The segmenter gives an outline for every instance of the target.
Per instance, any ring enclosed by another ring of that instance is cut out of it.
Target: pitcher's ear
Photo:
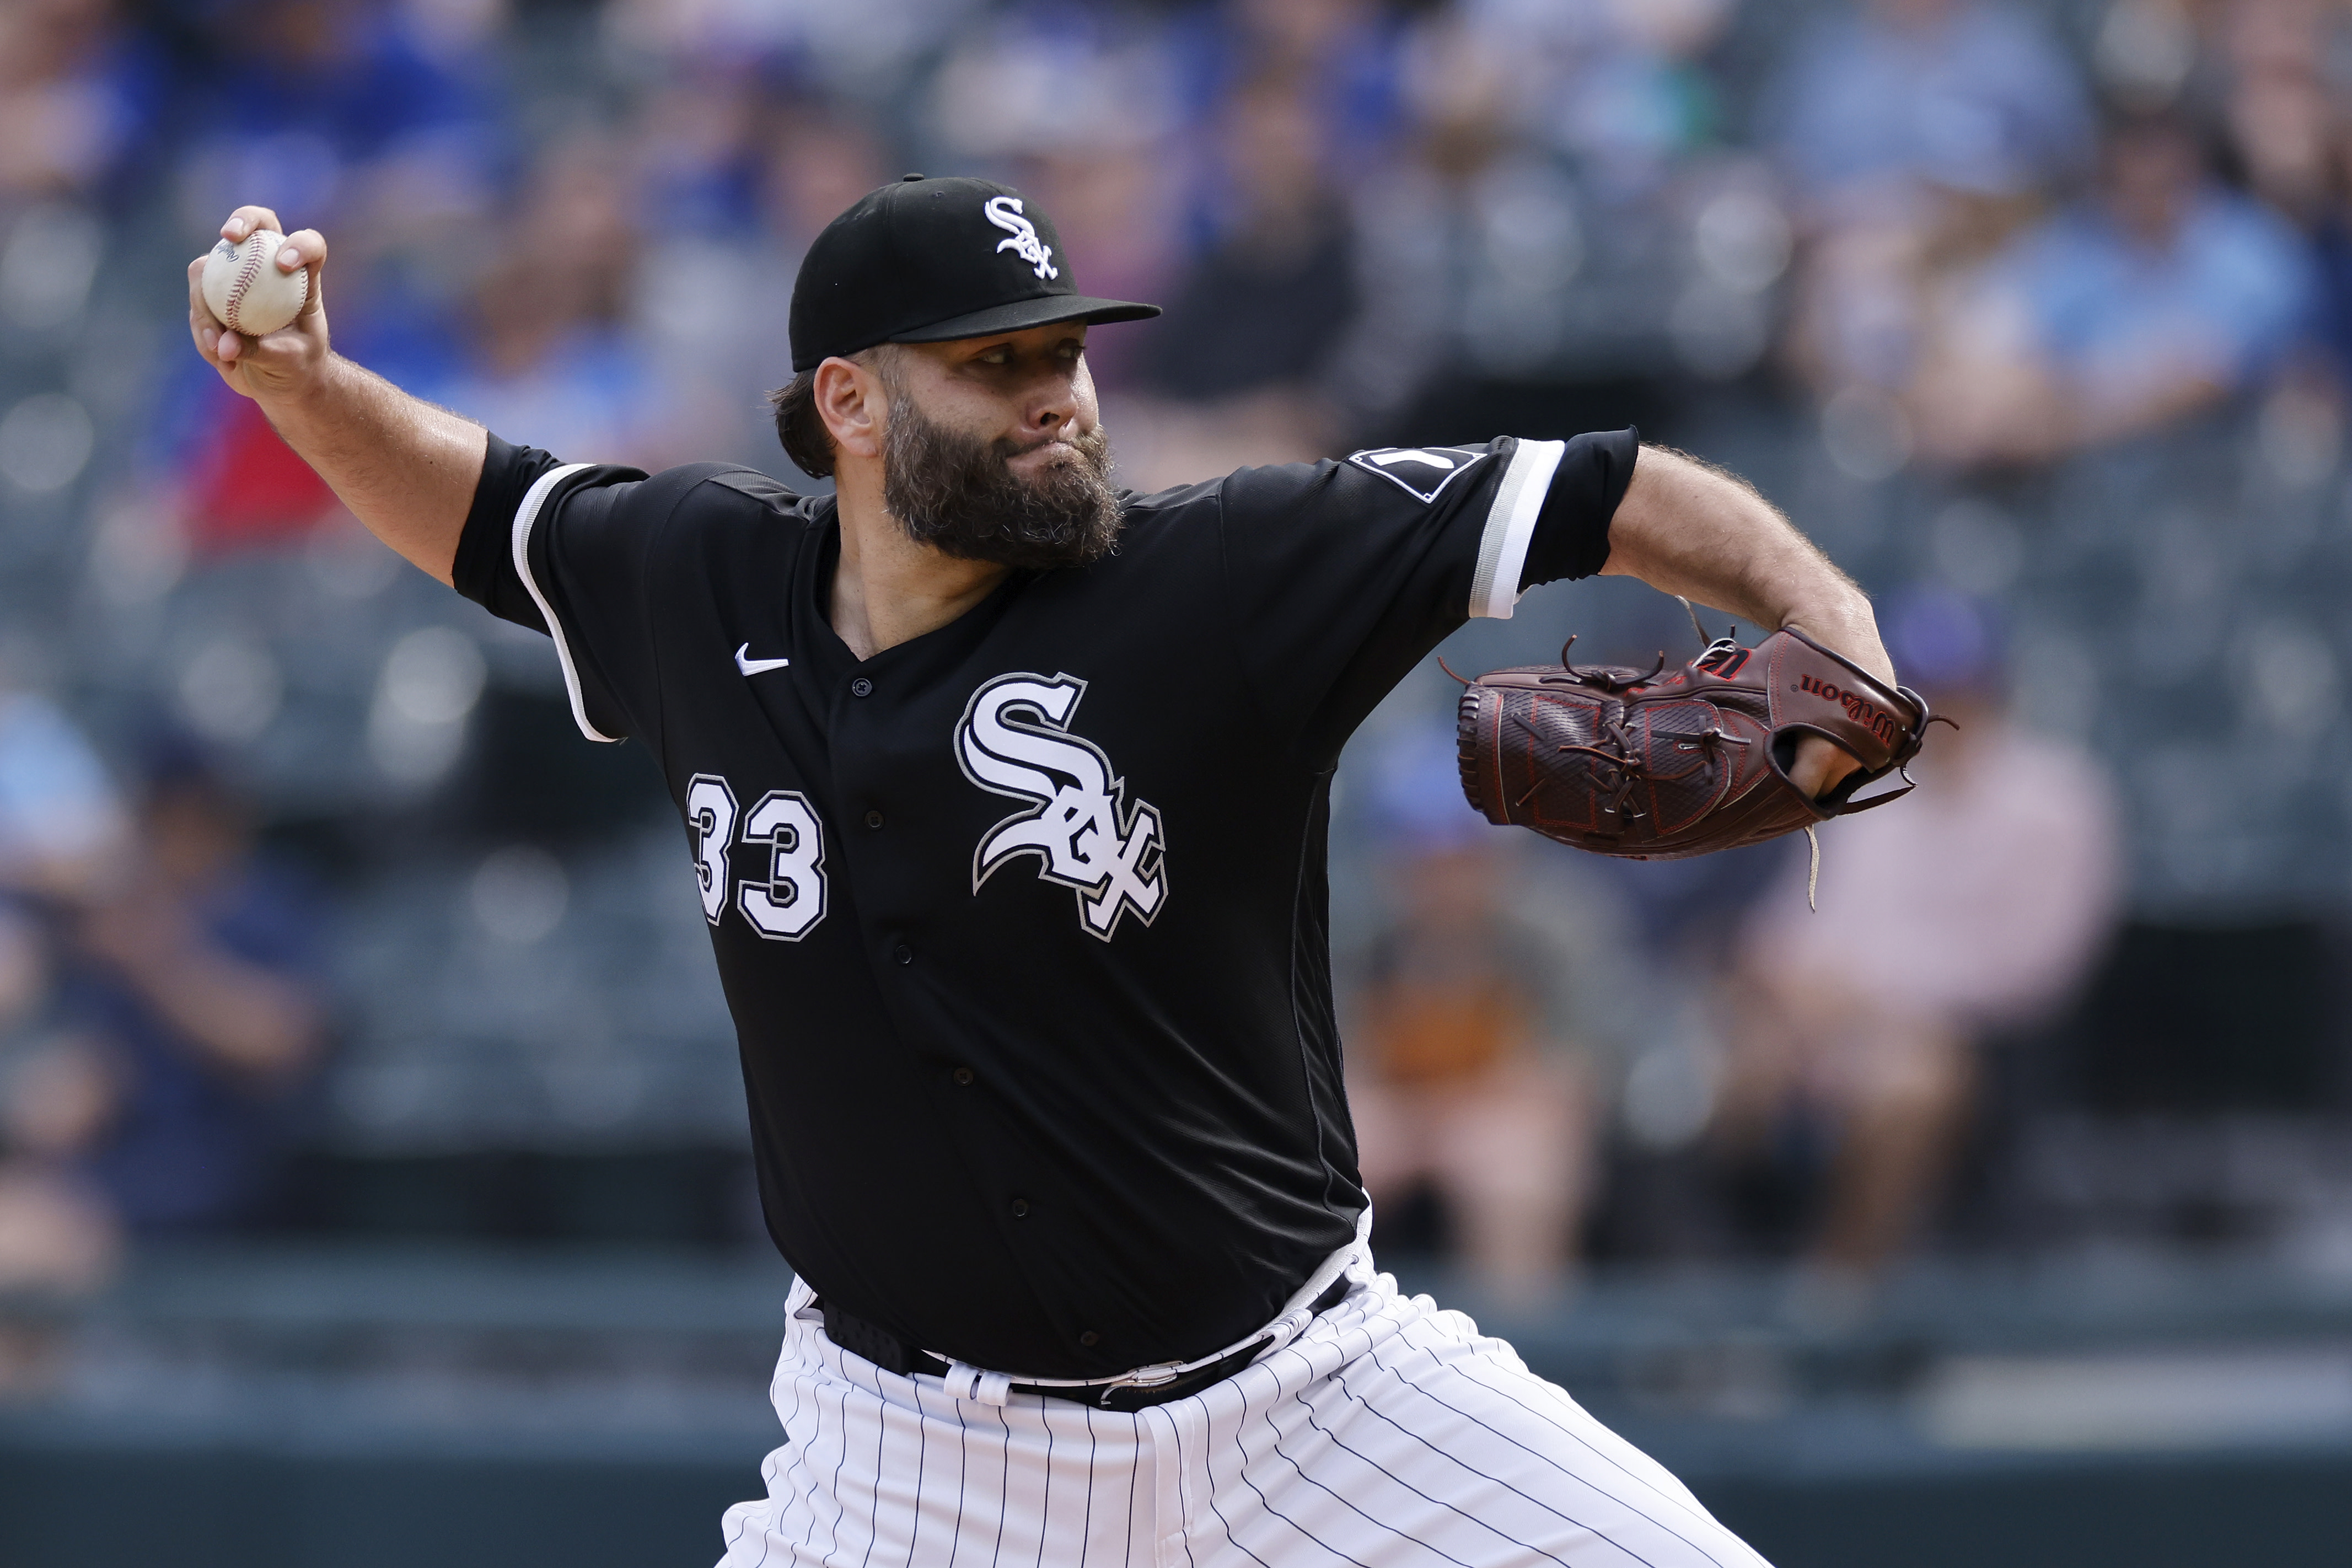
[[[877,371],[845,358],[835,357],[823,361],[814,373],[813,403],[836,453],[847,453],[868,458],[879,458],[887,407],[887,394]]]

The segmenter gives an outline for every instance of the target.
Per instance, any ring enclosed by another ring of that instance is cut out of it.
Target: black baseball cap
[[[1139,320],[1160,315],[1158,306],[1079,295],[1051,220],[1010,187],[973,178],[908,175],[862,198],[821,231],[802,263],[793,289],[789,326],[794,372],[811,371],[829,356],[851,354],[883,342],[929,342],[992,334],[1068,321],[1097,322]]]

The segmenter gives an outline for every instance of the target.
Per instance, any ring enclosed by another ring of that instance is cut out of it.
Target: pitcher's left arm
[[[1632,576],[1667,593],[1717,608],[1769,631],[1795,626],[1892,686],[1895,679],[1868,599],[1855,584],[1745,480],[1674,449],[1643,445],[1632,479],[1609,526],[1609,553],[1601,574]],[[1790,773],[1791,783],[1813,796],[1834,785],[1859,764],[1853,756],[1822,737],[1801,740]]]

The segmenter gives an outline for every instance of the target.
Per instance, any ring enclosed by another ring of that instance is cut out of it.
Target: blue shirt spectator
[[[2309,321],[2315,301],[2315,272],[2301,236],[2271,210],[2215,186],[2205,174],[2202,149],[2189,126],[2160,117],[2122,121],[2108,132],[2097,192],[2014,240],[1968,286],[1951,289],[1955,304],[1941,319],[1938,344],[1910,389],[1924,454],[1955,465],[2032,463],[2168,427],[2243,390],[2268,373]]]
[[[101,1035],[121,1089],[115,1119],[85,1163],[133,1233],[233,1226],[264,1216],[285,1149],[298,1130],[302,1100],[291,1091],[301,1073],[242,1072],[221,1061],[137,984],[108,973],[86,973],[75,989],[79,1016]],[[248,866],[191,908],[192,940],[212,958],[264,973],[291,987],[307,989],[322,964],[314,900],[297,878],[268,866]]]
[[[2295,231],[2266,207],[2210,186],[2194,195],[2167,243],[2132,231],[2105,206],[2085,205],[2062,214],[2023,238],[2001,265],[2025,300],[2042,348],[2054,366],[2092,394],[2122,393],[2148,374],[2193,375],[2228,391],[2242,386],[2268,366],[2304,325],[2311,300],[2311,270]]]
[[[0,690],[0,884],[55,894],[74,892],[86,882],[96,862],[119,847],[126,827],[125,814],[106,768],[79,728],[51,701],[31,693]]]
[[[78,1163],[132,1233],[223,1228],[263,1218],[325,1039],[321,925],[315,901],[299,880],[255,855],[243,808],[207,768],[173,758],[150,789],[142,813],[138,878],[79,920],[68,956],[64,1010],[103,1057],[117,1101]]]
[[[1800,35],[1766,100],[1765,133],[1808,202],[1834,207],[1894,193],[1920,181],[1981,194],[2032,189],[2086,161],[2093,126],[2083,86],[2059,45],[2036,19],[2003,5],[1958,0],[1873,0],[1872,4],[1818,18]]]
[[[233,150],[230,178],[273,172],[292,189],[273,198],[294,206],[296,193],[309,197],[303,210],[338,195],[337,185],[369,164],[422,149],[436,163],[470,163],[483,155],[493,123],[487,82],[470,79],[419,46],[396,7],[352,0],[233,0],[214,18],[225,68],[211,79],[215,90],[203,105],[202,121]]]

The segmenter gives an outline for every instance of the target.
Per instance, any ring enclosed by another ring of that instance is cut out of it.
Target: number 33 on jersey
[[[823,833],[817,815],[804,795],[795,791],[770,790],[740,819],[740,837],[736,838],[740,806],[733,790],[723,777],[701,773],[691,778],[686,799],[686,816],[695,838],[696,868],[704,914],[714,927],[719,923],[729,902],[730,847],[748,857],[736,889],[736,907],[763,939],[797,942],[824,918],[825,902]]]
[[[974,851],[971,886],[975,896],[992,873],[1018,855],[1035,855],[1040,878],[1076,889],[1083,928],[1108,941],[1129,908],[1150,925],[1167,896],[1160,814],[1141,800],[1121,810],[1125,789],[1100,748],[1067,729],[1087,682],[1064,673],[1051,678],[1020,672],[997,678],[977,689],[955,729],[954,752],[968,779],[992,793],[1034,803],[991,828]],[[798,942],[825,915],[823,829],[812,803],[799,791],[771,790],[744,814],[732,786],[721,775],[697,773],[686,792],[686,816],[694,837],[697,876],[706,919],[716,927],[726,913],[731,884],[735,906],[762,938]],[[730,880],[730,853],[740,856]]]

